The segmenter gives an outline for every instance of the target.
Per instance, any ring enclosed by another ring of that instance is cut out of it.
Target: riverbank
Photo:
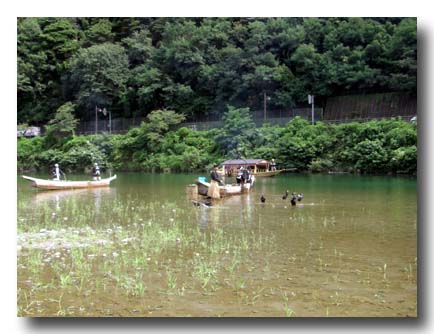
[[[223,127],[206,131],[195,131],[184,127],[177,129],[170,129],[169,123],[157,128],[150,122],[121,135],[101,135],[71,136],[54,142],[43,137],[17,139],[17,167],[19,172],[48,172],[53,163],[59,163],[65,172],[86,172],[96,161],[105,169],[121,171],[166,172],[185,172],[208,171],[213,164],[238,156],[249,158],[275,159],[280,168],[295,168],[301,172],[342,172],[368,174],[415,174],[417,170],[417,128],[416,124],[400,120],[384,120],[361,123],[348,123],[335,125],[320,123],[313,125],[299,117],[282,126],[265,124],[257,129],[244,109],[231,109],[226,113]]]

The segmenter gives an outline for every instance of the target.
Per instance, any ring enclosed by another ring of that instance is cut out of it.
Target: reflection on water
[[[417,261],[416,180],[403,178],[314,175],[283,175],[273,178],[258,178],[253,191],[247,194],[212,201],[212,205],[195,205],[186,193],[186,186],[194,181],[195,175],[155,175],[135,173],[120,174],[111,187],[68,191],[36,191],[18,179],[18,314],[25,316],[312,316],[417,316]],[[304,193],[304,199],[295,206],[281,197],[287,189],[291,192]],[[267,198],[265,204],[260,201],[261,193]]]
[[[58,211],[62,205],[67,205],[68,201],[73,200],[79,199],[89,204],[94,203],[94,205],[96,212],[99,212],[101,205],[101,200],[108,200],[116,195],[116,188],[104,187],[98,188],[81,189],[67,190],[60,190],[40,191],[36,191],[32,199],[37,206],[44,203],[54,205]]]
[[[98,188],[81,189],[65,190],[58,190],[36,191],[34,194],[34,199],[36,203],[40,202],[49,201],[58,202],[62,200],[67,198],[72,197],[84,196],[88,198],[93,198],[99,201],[103,196],[107,196],[114,195],[116,190],[115,188],[105,187]]]

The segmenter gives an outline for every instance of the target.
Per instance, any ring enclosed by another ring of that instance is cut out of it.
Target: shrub
[[[401,147],[397,149],[392,151],[389,167],[393,170],[392,171],[405,173],[412,174],[416,173],[417,169],[417,146],[409,146],[407,147]]]
[[[326,172],[332,170],[334,165],[333,161],[330,160],[325,158],[320,158],[313,160],[309,165],[308,167],[309,171],[310,171],[314,173],[322,172]]]
[[[357,159],[355,166],[355,168],[363,172],[381,172],[386,170],[386,165],[388,161],[388,156],[387,152],[379,140],[365,140],[355,145],[353,153],[355,158]]]

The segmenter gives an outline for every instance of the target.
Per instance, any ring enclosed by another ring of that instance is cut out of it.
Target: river
[[[68,191],[36,191],[26,180],[18,179],[17,228],[17,312],[19,316],[40,317],[52,316],[95,317],[99,316],[142,317],[164,316],[225,317],[417,317],[417,191],[415,178],[374,176],[286,174],[270,178],[258,178],[251,193],[214,201],[211,207],[193,205],[185,189],[199,174],[161,174],[121,173],[109,188]],[[303,193],[303,200],[293,207],[288,199],[281,199],[285,191]],[[74,175],[71,179],[81,179],[86,176]],[[260,202],[261,194],[266,198],[265,203]]]

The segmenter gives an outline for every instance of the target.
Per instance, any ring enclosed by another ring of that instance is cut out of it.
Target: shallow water
[[[17,245],[18,249],[18,316],[120,316],[135,317],[162,316],[345,317],[417,317],[417,204],[416,179],[392,177],[337,175],[306,175],[288,174],[270,178],[258,178],[252,193],[214,201],[212,207],[194,206],[185,189],[199,175],[122,173],[110,188],[68,191],[37,191],[24,180],[18,179]],[[294,207],[281,197],[286,190],[304,193],[304,199]],[[266,197],[266,203],[260,203],[261,193]],[[76,175],[70,178],[80,179],[84,176]]]

